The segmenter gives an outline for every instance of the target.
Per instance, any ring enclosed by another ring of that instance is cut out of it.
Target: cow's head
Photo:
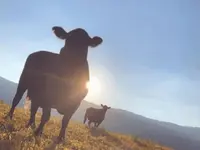
[[[109,107],[106,105],[101,104],[101,107],[104,108],[102,109],[106,111],[112,107]]]
[[[76,57],[76,56],[80,57],[85,54],[87,55],[88,49],[88,47],[96,47],[102,43],[103,41],[103,39],[102,38],[97,36],[91,37],[89,35],[85,30],[81,28],[77,28],[67,32],[63,28],[58,26],[54,26],[52,29],[55,35],[59,38],[63,40],[65,40],[65,46],[62,50],[63,55],[64,54],[67,53],[69,56],[69,54],[73,55],[69,57]]]

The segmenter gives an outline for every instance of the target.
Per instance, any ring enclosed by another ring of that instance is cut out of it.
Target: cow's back
[[[24,68],[31,73],[36,74],[40,74],[40,73],[49,75],[51,74],[58,73],[60,69],[61,66],[59,60],[59,55],[55,53],[44,51],[37,51],[39,52],[35,52],[29,55],[26,61]]]

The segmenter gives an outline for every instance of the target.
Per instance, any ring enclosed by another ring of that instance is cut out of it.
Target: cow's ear
[[[53,28],[52,26],[52,29],[54,33],[58,38],[62,39],[66,39],[68,34],[67,33],[63,28],[58,26],[54,26]]]
[[[102,105],[101,103],[101,107],[104,107],[103,103]]]
[[[108,107],[108,109],[111,109],[111,107]]]
[[[92,38],[91,38],[89,42],[89,46],[94,47],[98,46],[99,45],[103,42],[103,39],[100,37],[96,36]]]

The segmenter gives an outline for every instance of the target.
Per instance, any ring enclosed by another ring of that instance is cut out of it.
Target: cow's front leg
[[[66,129],[69,123],[70,119],[72,115],[66,114],[63,116],[62,122],[62,126],[58,137],[57,142],[59,143],[65,139],[65,137]]]
[[[35,128],[35,116],[39,107],[36,103],[32,102],[31,103],[31,112],[29,121],[27,125],[26,126],[27,129],[30,125],[32,128]]]
[[[50,118],[50,116],[51,108],[43,108],[43,112],[40,124],[38,128],[36,129],[35,134],[36,136],[41,135],[43,130],[44,126],[46,123]]]

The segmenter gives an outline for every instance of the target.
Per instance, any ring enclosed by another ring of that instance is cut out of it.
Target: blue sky
[[[100,47],[90,50],[88,58],[90,65],[91,75],[99,78],[102,83],[102,94],[92,98],[88,96],[88,100],[98,104],[103,103],[115,107],[125,109],[144,116],[160,120],[172,122],[183,125],[194,126],[200,126],[200,25],[200,1],[198,0],[141,0],[128,0],[124,1],[108,0],[95,1],[87,0],[78,0],[68,1],[64,0],[54,1],[45,0],[41,1],[37,0],[33,1],[20,0],[16,1],[6,0],[7,1],[0,0],[0,53],[1,57],[0,62],[0,75],[13,81],[17,82],[27,56],[32,52],[40,50],[46,50],[58,52],[64,43],[53,35],[51,31],[52,26],[57,25],[62,26],[67,30],[73,29],[79,27],[86,29],[91,36],[100,36],[104,39],[104,43]]]

